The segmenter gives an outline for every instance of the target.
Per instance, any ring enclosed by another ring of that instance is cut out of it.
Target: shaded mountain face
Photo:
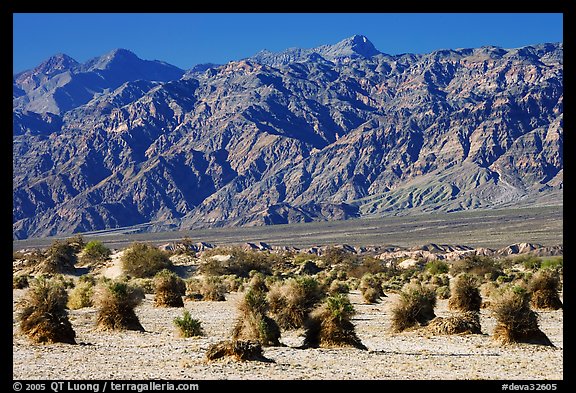
[[[144,80],[163,82],[180,78],[185,72],[176,67],[160,61],[151,61],[139,59],[134,53],[124,49],[117,49],[107,54],[91,60],[84,64],[80,64],[70,57],[64,54],[55,55],[32,70],[25,71],[14,76],[13,85],[13,106],[15,111],[26,112],[32,112],[41,114],[50,113],[59,115],[86,103],[96,96],[117,88],[124,83],[129,81]]]
[[[292,49],[276,54],[263,51],[251,58],[222,65],[204,65],[166,82],[156,77],[116,81],[117,86],[57,115],[20,109],[21,97],[15,87],[13,133],[13,232],[16,239],[139,225],[149,231],[239,225],[260,225],[340,219],[373,215],[562,203],[563,169],[563,44],[543,44],[514,49],[490,47],[438,51],[428,54],[391,56],[378,52],[364,36],[355,36],[336,44],[306,50]],[[104,57],[80,66],[70,60],[52,61],[61,69],[103,70],[113,62]],[[36,73],[38,80],[56,78],[44,70]]]

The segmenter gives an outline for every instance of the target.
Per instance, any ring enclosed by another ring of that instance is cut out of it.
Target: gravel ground
[[[95,330],[95,308],[70,311],[69,316],[75,332],[78,345],[58,344],[34,344],[19,333],[15,305],[25,290],[13,290],[13,379],[45,379],[84,380],[103,379],[252,380],[484,380],[563,380],[563,311],[539,311],[539,327],[552,341],[556,348],[525,344],[502,346],[490,337],[496,323],[487,310],[482,310],[481,323],[483,334],[471,335],[434,336],[419,331],[390,333],[390,308],[398,295],[392,294],[373,305],[364,304],[358,291],[351,292],[350,298],[357,312],[353,320],[358,336],[367,347],[367,351],[350,348],[320,349],[296,349],[302,341],[301,331],[283,332],[282,340],[286,347],[264,347],[264,354],[272,362],[221,360],[206,362],[205,353],[210,344],[230,338],[241,293],[230,293],[225,302],[197,301],[185,302],[185,308],[202,323],[205,336],[193,338],[179,338],[172,321],[183,313],[181,308],[155,308],[151,294],[135,310],[146,332],[104,332]],[[438,316],[448,316],[447,300],[439,300],[435,311]]]

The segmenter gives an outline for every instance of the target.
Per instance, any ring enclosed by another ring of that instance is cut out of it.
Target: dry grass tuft
[[[343,347],[350,346],[356,348],[365,350],[367,349],[355,333],[355,328],[350,319],[355,312],[353,307],[346,294],[338,294],[326,298],[324,302],[311,312],[304,325],[305,329],[305,337],[303,347]]]
[[[268,303],[264,292],[250,287],[246,292],[238,307],[239,312],[239,316],[233,329],[232,337],[234,341],[239,340],[253,340],[258,341],[265,346],[281,346],[280,340],[280,329],[277,323],[267,315],[268,309]]]
[[[19,305],[21,312],[19,316],[21,332],[37,343],[53,343],[60,342],[64,343],[75,344],[75,333],[69,320],[66,309],[66,305],[68,298],[67,292],[60,280],[52,279],[38,278],[32,282],[24,297]]]
[[[307,315],[326,295],[322,287],[316,279],[306,276],[302,276],[289,279],[283,282],[277,282],[272,285],[268,293],[268,300],[270,307],[270,311],[282,329],[296,329],[303,326]]]
[[[492,312],[497,321],[493,334],[493,338],[504,344],[517,343],[527,343],[554,346],[546,335],[539,328],[537,314],[530,309],[529,298],[527,291],[521,287],[516,286],[506,288],[500,293],[498,298],[492,305]]]
[[[264,357],[262,346],[258,341],[246,340],[233,340],[231,341],[224,341],[211,345],[206,352],[206,358],[210,361],[219,359],[225,357],[230,357],[235,360],[244,361],[248,360],[257,361],[271,362],[271,360]]]
[[[174,273],[166,269],[164,269],[156,274],[154,277],[154,282],[155,294],[154,298],[155,306],[160,307],[183,307],[184,305],[182,297],[186,291],[186,283]]]
[[[482,299],[480,293],[476,276],[465,273],[461,273],[452,280],[451,284],[451,295],[448,301],[448,306],[451,310],[455,310],[465,312],[477,312],[481,309]]]
[[[141,302],[144,297],[143,291],[138,287],[134,287],[124,282],[112,281],[101,283],[95,287],[93,300],[97,310],[97,327],[103,330],[131,330],[144,331],[144,330],[134,310]]]
[[[429,331],[435,334],[443,335],[462,334],[481,334],[480,317],[479,312],[471,311],[457,313],[449,317],[437,317],[430,321],[426,328]]]
[[[436,294],[433,288],[429,286],[425,286],[417,282],[406,284],[401,292],[399,300],[392,308],[392,320],[391,327],[393,332],[400,332],[411,328],[425,325],[436,316],[434,312],[434,308],[436,304]]]
[[[535,273],[528,284],[528,289],[530,296],[530,304],[533,308],[538,309],[557,310],[563,307],[562,301],[560,300],[559,293],[561,285],[559,276],[556,271],[549,269],[542,269]]]

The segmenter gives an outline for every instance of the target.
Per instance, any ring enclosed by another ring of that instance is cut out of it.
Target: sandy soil
[[[282,340],[286,347],[266,347],[263,354],[273,362],[220,360],[211,362],[205,361],[205,353],[209,345],[229,338],[241,293],[229,293],[225,302],[186,302],[185,307],[193,316],[201,321],[206,335],[195,338],[179,338],[172,321],[183,313],[181,308],[155,308],[152,294],[135,310],[146,332],[103,332],[95,330],[95,308],[70,311],[69,316],[76,333],[78,345],[58,344],[45,345],[32,343],[19,333],[15,305],[25,290],[14,290],[13,339],[13,379],[154,379],[209,380],[222,379],[241,380],[376,380],[458,380],[465,379],[538,380],[563,379],[563,311],[539,311],[540,327],[554,344],[555,348],[526,344],[502,346],[494,341],[491,336],[495,323],[488,310],[481,310],[482,335],[431,336],[419,331],[394,334],[389,332],[390,308],[397,295],[391,294],[376,305],[365,305],[358,291],[351,292],[350,298],[357,312],[353,320],[358,335],[369,351],[347,348],[325,349],[296,349],[303,340],[299,331],[283,332]],[[438,316],[449,315],[446,300],[439,300],[435,311]]]

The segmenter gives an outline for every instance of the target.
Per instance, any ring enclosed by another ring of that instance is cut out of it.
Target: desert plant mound
[[[362,296],[366,303],[371,304],[376,303],[381,297],[385,296],[384,292],[382,289],[382,282],[371,273],[367,273],[362,276],[358,289],[361,291]]]
[[[234,360],[247,361],[245,360],[270,362],[272,361],[263,355],[263,350],[260,342],[249,340],[232,340],[230,341],[224,341],[211,345],[206,352],[206,358],[210,361],[226,357],[232,357]]]
[[[186,283],[174,273],[166,269],[164,269],[156,274],[154,277],[154,294],[155,292],[154,301],[156,307],[184,307],[182,296],[184,296],[186,289]]]
[[[282,283],[279,282],[272,285],[267,296],[272,316],[275,318],[281,328],[287,330],[299,328],[303,326],[308,314],[326,295],[322,287],[316,279],[308,276],[300,276],[298,277],[289,279]]]
[[[497,321],[497,324],[493,332],[493,338],[498,341],[504,344],[517,343],[527,343],[554,346],[545,334],[539,329],[537,314],[530,308],[528,292],[523,288],[516,286],[514,287],[508,287],[501,292],[497,299],[492,305],[492,311]]]
[[[536,272],[527,285],[530,296],[530,304],[533,308],[538,309],[557,310],[564,307],[559,297],[560,285],[560,279],[558,273],[550,269],[543,269]]]
[[[51,245],[46,252],[44,258],[35,269],[37,273],[48,274],[73,274],[76,270],[75,265],[77,262],[77,249],[69,242],[65,241],[55,240]]]
[[[20,304],[21,312],[19,316],[21,332],[37,343],[53,343],[60,342],[64,343],[75,344],[75,333],[69,320],[66,309],[66,304],[68,300],[68,295],[61,281],[54,279],[38,278],[32,282]]]
[[[281,335],[279,327],[275,320],[271,318],[267,315],[268,309],[268,303],[264,292],[251,288],[249,288],[246,292],[244,297],[238,306],[239,316],[233,329],[232,335],[233,341],[242,340],[249,340],[258,341],[265,346],[282,346],[279,340]]]
[[[479,312],[471,311],[463,312],[457,313],[448,317],[437,317],[430,321],[426,327],[426,329],[434,334],[442,335],[463,334],[481,334],[480,316]]]
[[[193,278],[186,280],[186,299],[189,300],[218,301],[225,301],[227,289],[221,278],[217,276],[206,276],[201,279]]]
[[[140,278],[153,277],[155,274],[164,269],[168,269],[172,267],[172,263],[169,258],[167,253],[154,246],[144,243],[140,243],[136,242],[131,245],[131,247],[125,250],[121,258],[122,267],[125,273],[126,274],[132,277]]]
[[[90,279],[81,279],[71,291],[69,295],[68,301],[67,305],[69,309],[74,310],[92,306],[93,304],[92,298],[95,282]]]
[[[416,327],[424,326],[430,321],[436,317],[434,310],[436,303],[436,292],[432,287],[423,285],[417,282],[412,282],[405,285],[401,292],[398,302],[392,307],[391,311],[392,315],[391,328],[393,332],[401,332],[408,329]]]
[[[120,281],[111,281],[99,284],[94,291],[93,301],[97,309],[97,315],[96,320],[98,328],[104,330],[129,330],[144,331],[144,330],[134,310],[141,302],[144,297],[143,291],[139,288]]]
[[[354,324],[349,320],[355,311],[346,294],[338,294],[326,298],[324,302],[311,312],[304,325],[305,331],[304,348],[331,347],[345,347],[350,346],[356,348],[365,350],[367,349],[356,334]]]
[[[465,312],[477,312],[481,309],[482,299],[480,293],[476,276],[464,273],[461,273],[452,280],[451,285],[451,294],[448,303],[449,309]]]

